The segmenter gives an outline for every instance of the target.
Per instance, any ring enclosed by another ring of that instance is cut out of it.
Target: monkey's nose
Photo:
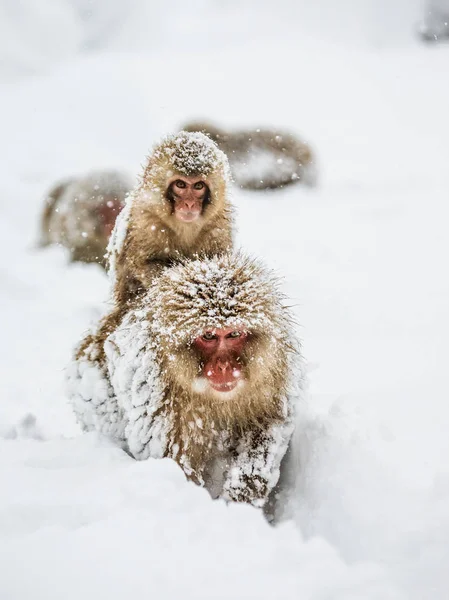
[[[228,369],[229,369],[230,365],[229,361],[227,360],[218,359],[216,365],[217,369],[224,374]]]
[[[191,210],[195,209],[196,205],[196,201],[197,200],[185,198],[184,203],[185,207],[189,210]]]

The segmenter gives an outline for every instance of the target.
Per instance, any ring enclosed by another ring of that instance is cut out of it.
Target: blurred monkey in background
[[[261,129],[228,131],[206,122],[199,121],[185,124],[183,128],[187,131],[200,131],[208,135],[228,157],[235,182],[242,188],[253,190],[276,189],[297,182],[309,185],[315,185],[316,181],[315,160],[314,153],[308,144],[300,140],[291,133],[284,131]]]
[[[46,246],[58,243],[69,250],[71,262],[98,263],[105,268],[106,264],[105,256],[109,239],[115,224],[116,219],[125,204],[125,197],[132,187],[132,180],[125,174],[114,171],[94,171],[85,176],[62,181],[56,185],[48,192],[41,220],[40,246]]]

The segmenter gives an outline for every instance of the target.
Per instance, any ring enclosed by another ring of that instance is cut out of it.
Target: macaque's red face
[[[109,197],[105,196],[104,200],[101,204],[97,209],[97,213],[104,233],[107,238],[109,238],[111,234],[115,224],[118,215],[123,208],[122,202],[115,197]]]
[[[248,341],[248,333],[242,329],[234,328],[229,328],[225,329],[214,329],[206,330],[201,337],[197,337],[194,341],[194,345],[201,357],[202,361],[202,377],[207,381],[211,388],[217,392],[229,392],[235,389],[237,385],[243,381],[244,377],[242,371],[242,353]]]
[[[199,219],[202,213],[204,201],[209,190],[205,182],[200,177],[186,177],[182,176],[172,182],[169,188],[169,197],[173,202],[173,207],[175,218],[187,223],[193,222]]]

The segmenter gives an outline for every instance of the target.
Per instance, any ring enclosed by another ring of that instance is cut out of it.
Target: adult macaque
[[[139,184],[129,198],[126,210],[122,214],[112,237],[109,249],[110,263],[114,284],[115,305],[119,310],[136,296],[147,290],[155,275],[164,267],[179,259],[197,256],[212,256],[230,249],[232,244],[232,217],[227,195],[229,167],[226,157],[211,139],[201,133],[182,132],[165,138],[154,150],[148,160]]]
[[[125,197],[132,187],[131,181],[126,175],[113,171],[99,171],[90,173],[83,177],[70,179],[60,182],[48,193],[44,210],[42,216],[40,246],[47,246],[53,244],[60,244],[69,249],[71,260],[89,263],[95,262],[105,267],[105,255],[108,243],[118,215],[124,206]]]
[[[188,261],[163,270],[145,295],[137,300],[113,331],[106,335],[101,328],[84,340],[68,372],[70,397],[79,422],[84,430],[96,430],[110,436],[137,459],[170,457],[178,463],[188,478],[207,488],[212,496],[264,506],[278,483],[280,466],[292,433],[292,392],[301,378],[294,365],[299,355],[288,310],[283,305],[276,283],[268,272],[258,264],[240,255],[231,254],[208,259]]]
[[[220,129],[209,123],[193,122],[185,125],[183,129],[187,131],[200,131],[206,134],[215,141],[220,148],[228,157],[231,167],[234,180],[242,188],[256,190],[282,187],[295,182],[299,182],[314,186],[316,177],[313,153],[309,145],[288,132],[256,128],[252,130],[228,131]]]

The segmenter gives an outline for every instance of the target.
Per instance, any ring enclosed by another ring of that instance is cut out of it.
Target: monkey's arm
[[[118,406],[117,401],[106,370],[96,358],[95,336],[90,336],[91,343],[77,353],[76,357],[68,367],[66,373],[67,392],[78,422],[84,431],[96,431],[118,441],[123,440],[123,416]]]
[[[137,296],[149,288],[154,279],[169,262],[167,256],[162,256],[157,247],[149,238],[143,241],[140,238],[136,239],[136,234],[132,235],[128,235],[120,252],[116,257],[115,262],[115,279],[114,292],[116,301],[119,305],[123,305]]]
[[[165,455],[167,444],[166,436],[169,426],[169,421],[163,413],[164,403],[163,389],[160,383],[159,369],[148,333],[148,324],[144,315],[132,310],[125,318],[120,326],[108,338],[105,345],[110,380],[116,394],[118,406],[123,415],[124,435],[129,452],[137,459],[160,458]]]
[[[236,456],[232,461],[223,488],[223,495],[226,499],[240,502],[244,501],[259,507],[264,505],[271,491],[276,485],[279,478],[281,461],[285,454],[293,431],[292,421],[289,417],[283,423],[270,425],[265,431],[249,432],[240,439],[236,452]]]

